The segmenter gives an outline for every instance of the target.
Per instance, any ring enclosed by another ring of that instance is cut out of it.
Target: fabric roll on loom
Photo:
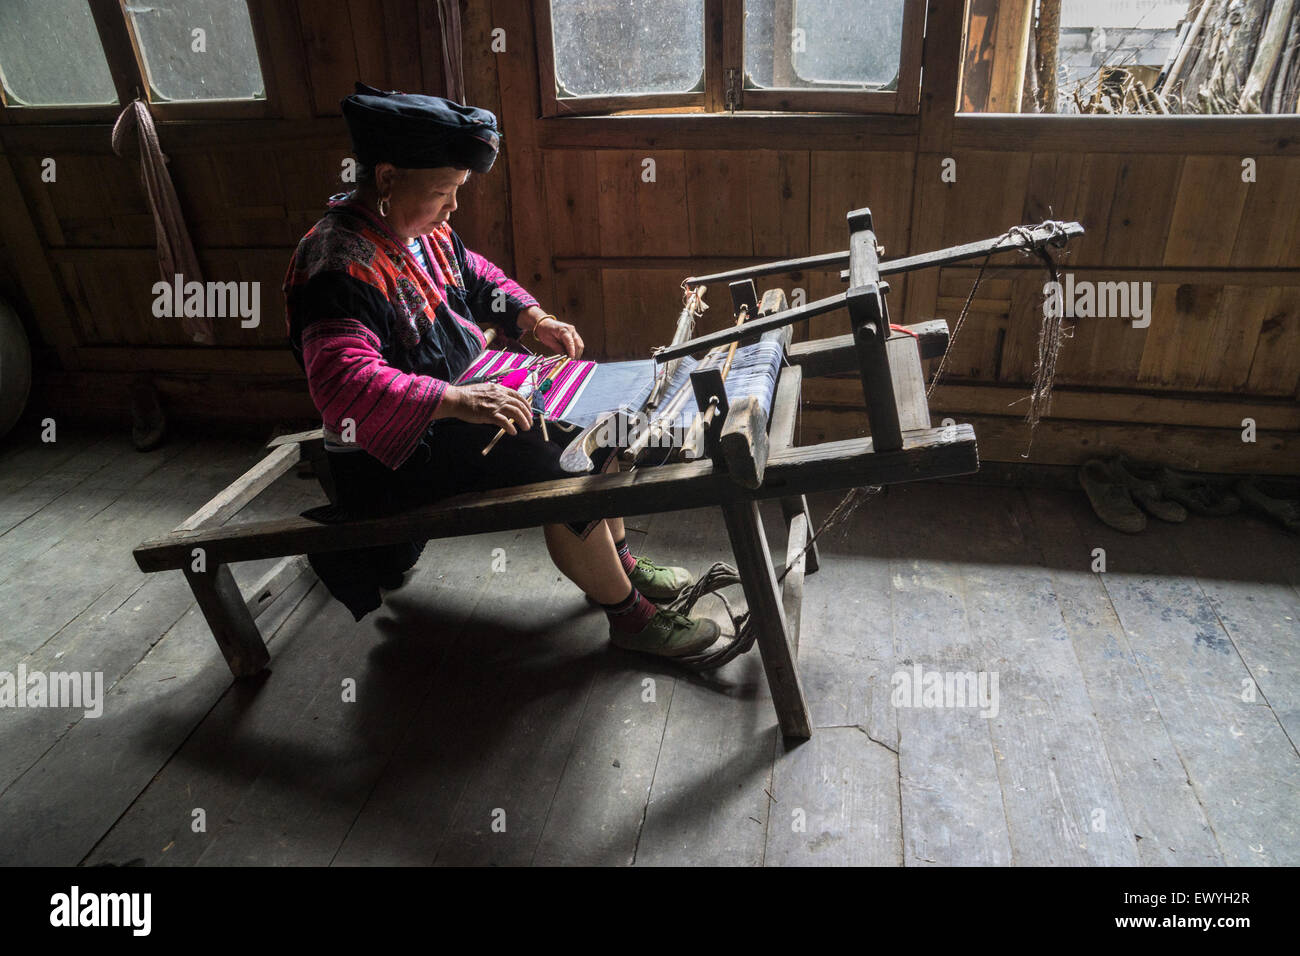
[[[652,359],[620,362],[572,362],[558,377],[553,394],[549,391],[546,400],[548,418],[572,428],[587,428],[605,414],[625,405],[642,408],[653,387],[656,364]],[[747,396],[758,396],[764,407],[770,409],[782,360],[782,348],[779,343],[761,341],[738,349],[725,385],[729,402]],[[533,356],[488,350],[459,379],[457,384],[518,371]],[[705,364],[720,364],[721,356],[699,360],[686,356],[678,366],[659,404],[665,409],[680,388],[690,388],[690,373]],[[680,437],[689,429],[698,411],[694,399],[687,399],[671,427]],[[501,378],[504,384],[512,379]]]

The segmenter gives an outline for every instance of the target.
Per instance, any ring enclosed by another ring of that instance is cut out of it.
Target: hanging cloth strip
[[[126,158],[127,141],[133,129],[137,132],[141,166],[141,178],[154,220],[157,239],[157,252],[162,279],[170,284],[179,273],[185,281],[203,282],[198,261],[167,166],[168,161],[161,149],[156,129],[147,105],[138,97],[121,112],[113,128],[111,138],[112,148],[118,156]],[[215,343],[211,317],[182,316],[182,326],[196,343],[210,345]]]
[[[465,94],[462,47],[463,34],[459,2],[455,0],[437,0],[437,8],[442,44],[443,71],[446,97],[460,104],[464,104]]]

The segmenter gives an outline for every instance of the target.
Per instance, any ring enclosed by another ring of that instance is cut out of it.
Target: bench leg
[[[812,733],[806,701],[800,685],[785,616],[768,545],[762,526],[757,503],[753,501],[721,506],[749,610],[751,625],[756,628],[756,637],[782,733],[788,738],[809,739]]]
[[[816,526],[813,522],[805,495],[781,498],[781,506],[785,522],[788,527],[796,515],[802,514],[805,519],[809,536],[815,531]],[[815,573],[819,568],[818,544],[814,541],[805,554],[805,570],[807,574]]]
[[[269,653],[238,586],[227,565],[219,565],[206,572],[195,572],[186,568],[184,572],[197,602],[234,676],[239,677],[252,676],[266,667],[270,660]]]

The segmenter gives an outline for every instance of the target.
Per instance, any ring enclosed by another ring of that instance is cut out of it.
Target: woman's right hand
[[[495,383],[478,383],[464,386],[449,385],[445,391],[434,418],[451,417],[472,423],[497,425],[511,435],[517,434],[519,424],[526,430],[531,429],[533,421],[532,412],[526,399],[517,391]]]

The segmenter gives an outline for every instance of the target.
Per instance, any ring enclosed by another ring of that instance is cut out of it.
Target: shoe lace
[[[694,622],[691,618],[684,614],[664,608],[660,608],[655,616],[662,619],[663,624],[670,628],[677,627],[688,628],[693,626]]]
[[[654,574],[668,570],[665,567],[657,565],[652,561],[643,557],[637,557],[636,562],[638,569],[650,574]]]

